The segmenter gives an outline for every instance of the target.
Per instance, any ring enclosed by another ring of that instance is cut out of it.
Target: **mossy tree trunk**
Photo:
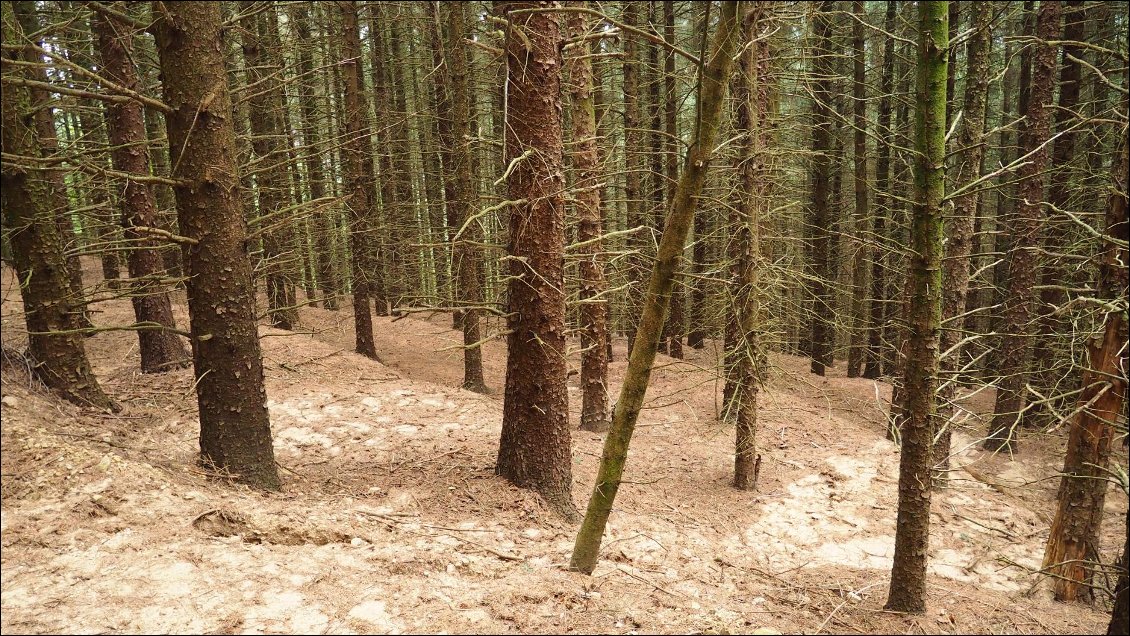
[[[919,34],[915,112],[914,206],[912,214],[909,299],[903,384],[904,395],[901,437],[898,508],[894,555],[887,609],[921,614],[926,608],[926,583],[931,494],[931,454],[934,429],[936,376],[938,371],[942,273],[946,95],[949,46],[948,35],[948,1],[927,1],[919,4]]]
[[[697,207],[697,197],[701,194],[717,137],[726,86],[740,33],[737,21],[737,2],[723,2],[718,28],[701,79],[701,98],[693,143],[688,150],[676,193],[671,205],[650,280],[636,339],[629,361],[619,399],[616,404],[611,427],[606,437],[600,465],[583,523],[577,537],[570,565],[572,569],[591,574],[596,565],[602,536],[620,484],[632,434],[642,406],[666,316],[674,278]]]

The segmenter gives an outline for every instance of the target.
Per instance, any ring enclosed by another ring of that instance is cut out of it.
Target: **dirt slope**
[[[1062,437],[1031,440],[1014,462],[970,449],[959,454],[953,486],[935,497],[929,613],[915,618],[883,612],[893,541],[898,454],[882,434],[880,401],[890,395],[887,385],[833,375],[825,381],[808,375],[802,358],[772,356],[776,370],[762,401],[759,441],[764,458],[759,492],[742,494],[729,488],[732,432],[715,419],[721,383],[711,371],[718,353],[709,347],[681,363],[662,356],[629,459],[627,476],[596,573],[591,578],[565,571],[575,529],[554,518],[534,496],[511,487],[491,473],[500,427],[504,343],[488,343],[484,362],[493,396],[461,391],[459,339],[447,315],[376,319],[380,364],[353,354],[349,313],[302,308],[301,318],[311,335],[261,329],[277,458],[283,470],[285,492],[267,496],[211,481],[194,463],[197,428],[190,370],[154,377],[137,374],[136,338],[128,332],[104,332],[87,340],[97,374],[124,410],[115,416],[79,410],[42,394],[18,369],[3,369],[1,626],[4,632],[709,632],[945,632],[1018,633],[1101,632],[1107,619],[1099,610],[1052,603],[1025,568],[1038,568],[1054,494]],[[583,509],[600,452],[600,436],[577,432],[574,439],[575,498]],[[18,289],[7,269],[3,281],[4,346],[21,347]],[[1111,492],[1103,545],[1117,547],[1127,502]],[[99,326],[132,321],[128,300],[97,302]],[[622,340],[610,371],[617,382],[625,366]],[[964,445],[982,425],[975,418],[955,443]],[[968,403],[974,413],[986,407],[983,393]],[[580,392],[571,387],[575,420]],[[187,324],[182,297],[176,318]]]

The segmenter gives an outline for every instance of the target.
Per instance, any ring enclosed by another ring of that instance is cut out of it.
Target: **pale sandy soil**
[[[774,373],[761,401],[759,443],[763,459],[759,492],[743,493],[729,488],[733,432],[715,419],[721,384],[712,370],[718,353],[709,346],[681,363],[661,355],[637,433],[597,570],[591,578],[565,570],[576,528],[554,517],[533,495],[511,487],[491,473],[500,429],[505,347],[499,340],[484,347],[490,396],[458,389],[463,368],[449,314],[375,319],[380,364],[353,354],[350,312],[302,308],[301,319],[312,335],[261,329],[276,452],[285,484],[283,493],[266,495],[210,481],[195,464],[197,426],[190,370],[150,377],[137,373],[136,337],[128,332],[105,332],[87,340],[98,377],[124,410],[112,416],[68,406],[42,393],[19,371],[5,367],[3,388],[0,628],[5,632],[202,632],[271,633],[435,632],[766,633],[782,632],[955,633],[1099,633],[1108,617],[1101,609],[1054,604],[1027,569],[1039,567],[1061,461],[1063,433],[1028,440],[1015,461],[967,448],[954,461],[968,465],[934,501],[929,612],[916,618],[883,612],[893,545],[898,453],[883,437],[881,401],[889,397],[888,384],[845,378],[840,364],[826,380],[809,375],[805,359],[773,354]],[[601,449],[600,435],[574,433],[574,498],[583,510]],[[19,296],[9,269],[2,278],[4,346],[23,348]],[[1127,501],[1112,489],[1104,527],[1104,548],[1118,549]],[[125,324],[133,320],[128,300],[97,302],[97,325]],[[984,424],[975,419],[955,437],[955,450],[967,445]],[[626,365],[621,339],[610,371],[616,387]],[[576,375],[570,377],[573,420],[580,410]],[[983,393],[968,403],[976,413],[992,406]],[[188,324],[182,294],[176,308],[179,325]]]

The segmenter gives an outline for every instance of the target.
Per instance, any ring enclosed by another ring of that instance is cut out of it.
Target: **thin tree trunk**
[[[153,328],[138,329],[141,368],[144,373],[162,372],[187,366],[189,359],[179,338],[169,330],[176,327],[167,288],[159,280],[163,267],[158,241],[131,229],[135,227],[154,227],[158,226],[156,206],[152,192],[147,185],[126,178],[120,187],[121,222],[132,248],[126,253],[132,288],[130,296],[137,322],[147,324]],[[143,111],[140,101],[109,101],[106,117],[113,166],[116,171],[142,176],[149,176],[149,157]],[[118,85],[136,91],[141,87],[132,60],[134,56],[132,27],[95,12],[93,19],[101,62],[101,73]],[[123,2],[115,2],[110,6],[124,14],[128,6]]]
[[[600,465],[583,523],[578,533],[570,565],[571,569],[591,574],[596,565],[602,536],[620,484],[630,441],[645,395],[667,311],[674,277],[697,207],[697,197],[701,194],[717,136],[726,86],[740,32],[737,23],[737,2],[727,1],[723,5],[711,52],[706,60],[701,80],[701,94],[693,144],[688,149],[679,183],[669,213],[650,280],[637,335],[637,343],[633,348],[610,430],[606,437]]]
[[[942,319],[946,327],[940,334],[940,351],[945,355],[940,359],[940,384],[937,422],[941,428],[934,446],[935,468],[935,484],[944,483],[949,466],[950,443],[955,410],[954,406],[961,353],[959,344],[962,339],[961,316],[965,311],[969,281],[974,219],[977,215],[979,194],[974,189],[955,198],[953,211],[945,231],[947,239],[943,264]],[[966,150],[964,157],[960,158],[954,183],[957,188],[967,187],[979,178],[983,150],[984,114],[990,73],[989,56],[991,33],[992,6],[987,3],[977,3],[971,6],[973,13],[970,25],[973,30],[968,43],[966,80],[961,126],[956,146]]]
[[[900,454],[899,496],[893,565],[886,609],[920,614],[925,611],[931,493],[930,478],[941,309],[945,138],[946,86],[949,47],[947,1],[927,1],[919,4],[919,37],[917,79],[914,184],[914,210],[911,229],[910,298],[904,384],[906,397]]]
[[[203,462],[241,482],[261,489],[276,490],[280,485],[273,453],[261,355],[256,326],[251,271],[235,155],[235,136],[223,54],[223,30],[219,3],[163,3],[153,14],[158,17],[154,26],[164,87],[164,101],[173,109],[166,117],[174,171],[171,176],[184,184],[174,188],[181,231],[193,242],[186,251],[187,286],[201,432],[200,441]]]
[[[675,65],[675,52],[669,48],[665,48],[663,73],[664,89],[663,107],[664,117],[664,168],[665,198],[668,203],[673,199],[678,180],[677,115],[678,105],[676,88]],[[679,359],[683,358],[683,346],[682,339],[685,328],[683,281],[681,274],[677,271],[672,296],[670,313],[665,327],[664,340],[668,343],[669,353],[672,357]],[[673,0],[663,0],[664,36],[667,42],[675,44],[674,4]],[[709,11],[709,4],[705,4],[704,11]]]
[[[572,51],[567,67],[569,80],[573,152],[572,163],[576,176],[574,184],[578,222],[577,241],[585,246],[579,254],[582,352],[581,375],[582,403],[580,429],[588,431],[605,432],[610,424],[607,382],[608,359],[605,348],[608,338],[607,303],[603,296],[606,287],[603,268],[601,192],[598,188],[600,173],[595,109],[593,99],[593,75],[590,48],[586,40]],[[568,20],[570,38],[580,38],[589,32],[590,26],[580,13],[570,13]],[[574,2],[570,5],[583,7],[586,2]]]
[[[637,36],[627,31],[624,35],[623,82],[624,114],[624,133],[626,220],[628,229],[638,229],[645,225],[643,210],[643,189],[641,177],[644,168],[641,150],[644,138],[641,128],[643,118],[639,98],[641,87]],[[626,334],[629,357],[638,328],[638,309],[641,305],[643,293],[638,284],[644,271],[642,251],[645,243],[641,232],[637,231],[629,236],[627,242],[628,249],[634,251],[627,258],[627,280],[629,284]],[[638,9],[641,3],[624,2],[622,20],[626,25],[634,27],[639,24]]]
[[[1008,289],[1002,319],[999,361],[1007,361],[1008,373],[999,381],[993,416],[984,445],[987,450],[1016,452],[1016,429],[1027,404],[1028,362],[1031,346],[1030,324],[1035,312],[1036,250],[1044,214],[1042,205],[1045,173],[1049,164],[1048,140],[1051,132],[1050,105],[1054,89],[1057,52],[1057,45],[1041,43],[1053,41],[1059,35],[1060,3],[1056,0],[1042,0],[1037,19],[1037,35],[1041,42],[1033,44],[1033,77],[1021,136],[1023,150],[1031,155],[1030,160],[1018,169],[1019,197],[1015,221],[1008,227],[1013,236],[1008,268]]]
[[[866,335],[867,250],[862,239],[868,233],[870,220],[868,189],[869,185],[867,166],[867,116],[864,30],[865,13],[863,0],[856,0],[852,2],[853,21],[853,118],[854,216],[854,235],[852,261],[852,292],[851,329],[849,333],[849,347],[846,372],[848,377],[859,377],[862,366]]]
[[[812,373],[823,376],[831,362],[834,333],[832,324],[833,298],[829,286],[833,281],[830,247],[831,241],[830,184],[832,164],[831,82],[835,73],[831,35],[831,13],[834,9],[834,2],[821,2],[813,19],[814,45],[812,126],[812,150],[811,169],[812,194],[810,216],[812,280],[809,284],[812,302],[810,357]]]

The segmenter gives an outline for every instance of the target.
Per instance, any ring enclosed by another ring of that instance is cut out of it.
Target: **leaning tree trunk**
[[[1090,583],[1093,571],[1089,561],[1098,561],[1099,533],[1110,472],[1107,468],[1117,421],[1123,414],[1123,401],[1126,393],[1127,325],[1125,310],[1117,308],[1118,299],[1125,299],[1128,291],[1127,256],[1127,241],[1130,237],[1127,207],[1128,148],[1124,138],[1114,171],[1114,178],[1106,212],[1103,257],[1098,283],[1099,298],[1109,303],[1102,333],[1092,337],[1087,345],[1089,366],[1084,370],[1079,413],[1072,419],[1056,512],[1045,551],[1043,568],[1055,577],[1055,598],[1060,601],[1089,600],[1092,595]]]
[[[1057,47],[1053,42],[1059,33],[1060,3],[1056,0],[1044,0],[1040,3],[1037,21],[1037,35],[1040,41],[1032,44],[1033,80],[1030,86],[1021,138],[1029,160],[1018,169],[1019,197],[1015,219],[1010,225],[1012,240],[1008,268],[1008,289],[999,332],[1003,334],[998,354],[999,366],[1007,371],[1000,381],[997,390],[993,415],[984,447],[988,450],[1014,452],[1017,446],[1016,429],[1027,404],[1028,360],[1032,345],[1031,330],[1035,310],[1036,257],[1041,225],[1044,219],[1043,204],[1044,174],[1049,166],[1049,154],[1046,142],[1050,137],[1050,105],[1055,86]]]
[[[833,317],[833,295],[829,286],[833,281],[833,264],[830,256],[831,240],[830,182],[832,167],[831,83],[835,73],[831,32],[831,13],[834,9],[834,2],[821,2],[813,19],[813,29],[816,39],[814,69],[812,119],[812,152],[811,165],[812,197],[810,205],[811,256],[812,276],[809,284],[812,302],[810,355],[812,373],[823,376],[827,367],[831,365],[834,338]]]
[[[127,263],[132,286],[131,299],[138,326],[139,347],[142,373],[163,372],[188,365],[189,359],[177,335],[171,331],[175,326],[168,290],[160,281],[164,266],[160,252],[161,243],[134,228],[141,227],[152,228],[158,226],[156,205],[153,192],[147,185],[127,178],[121,186],[118,196],[121,207],[121,221],[132,248],[127,253]],[[130,100],[108,102],[106,117],[113,167],[118,172],[142,176],[149,176],[149,156],[143,108],[140,102]],[[94,13],[93,26],[96,33],[103,75],[118,85],[137,92],[140,87],[138,77],[132,61],[134,56],[132,27],[100,13]],[[125,2],[115,2],[110,6],[120,12],[126,12]]]
[[[936,377],[938,368],[941,315],[941,270],[943,246],[943,202],[944,190],[946,85],[949,47],[948,36],[948,1],[927,1],[919,5],[919,43],[918,47],[914,181],[914,204],[911,233],[908,327],[904,376],[904,401],[900,463],[898,508],[894,555],[887,609],[904,612],[921,613],[925,611],[931,492],[931,450],[934,428]]]
[[[636,343],[631,354],[610,430],[606,437],[601,462],[583,523],[578,533],[571,560],[570,568],[590,575],[596,565],[602,536],[620,484],[631,437],[642,406],[666,316],[674,278],[702,191],[717,136],[726,86],[739,33],[736,16],[738,2],[728,1],[723,4],[718,29],[702,77],[700,105],[694,140],[687,153],[683,169],[660,242],[639,324]]]
[[[81,299],[73,296],[68,279],[68,272],[51,191],[55,185],[51,173],[5,160],[0,169],[0,194],[2,198],[3,224],[10,233],[10,243],[24,307],[24,317],[29,336],[29,353],[34,365],[34,372],[48,387],[75,404],[105,408],[114,406],[99,386],[86,357],[82,336],[79,332],[82,308]],[[39,113],[31,91],[23,85],[5,83],[0,99],[2,107],[2,147],[5,156],[38,158],[42,150],[36,123]],[[26,35],[12,14],[10,2],[3,4],[3,40],[10,43],[22,42]],[[5,78],[27,79],[24,67],[4,65]],[[5,60],[18,59],[19,49],[4,51]]]
[[[235,133],[223,55],[223,26],[218,2],[164,3],[153,14],[159,17],[154,25],[166,101],[171,110],[166,117],[174,174],[179,227],[190,244],[186,250],[187,290],[201,431],[200,444],[204,463],[251,486],[271,490],[281,486],[274,459],[255,314],[251,269],[235,153]]]
[[[481,271],[476,245],[483,240],[478,220],[469,221],[474,192],[470,142],[470,81],[464,32],[464,12],[462,3],[451,3],[448,7],[446,52],[452,90],[450,98],[450,153],[453,188],[448,203],[450,218],[458,219],[466,225],[458,229],[463,233],[453,241],[453,260],[459,271],[457,292],[463,311],[461,322],[464,342],[464,388],[481,393],[486,392],[482,360],[482,311],[478,308],[483,302],[480,285]]]
[[[578,222],[577,239],[582,246],[579,251],[582,362],[581,367],[582,406],[580,428],[587,431],[602,432],[609,428],[608,359],[605,346],[608,340],[607,311],[601,237],[602,233],[601,194],[599,189],[600,165],[597,141],[597,128],[593,98],[593,74],[589,43],[583,40],[572,52],[567,68],[570,86],[570,102],[573,146],[572,163],[576,176],[574,184]],[[579,13],[571,13],[568,20],[570,38],[582,38],[588,33],[590,25]],[[573,6],[584,6],[585,2],[572,2]]]
[[[564,268],[564,190],[562,116],[560,105],[563,36],[558,15],[550,12],[513,13],[520,10],[559,8],[559,2],[495,2],[495,12],[509,21],[506,45],[508,119],[505,144],[509,174],[507,180],[511,204],[509,224],[508,351],[503,421],[496,472],[516,485],[539,492],[549,505],[569,519],[577,516],[571,493],[571,458],[566,371]]]
[[[948,470],[956,391],[960,360],[962,331],[959,327],[961,318],[965,311],[970,274],[970,263],[974,224],[978,208],[979,193],[968,189],[954,199],[954,208],[946,229],[947,244],[943,266],[942,321],[950,324],[940,335],[940,388],[937,420],[941,428],[934,446],[936,484],[944,483]],[[955,183],[958,188],[970,188],[979,177],[983,148],[981,141],[984,127],[985,103],[990,72],[989,54],[992,7],[989,3],[974,3],[971,27],[973,31],[968,42],[966,83],[958,147],[967,150],[959,162]]]

